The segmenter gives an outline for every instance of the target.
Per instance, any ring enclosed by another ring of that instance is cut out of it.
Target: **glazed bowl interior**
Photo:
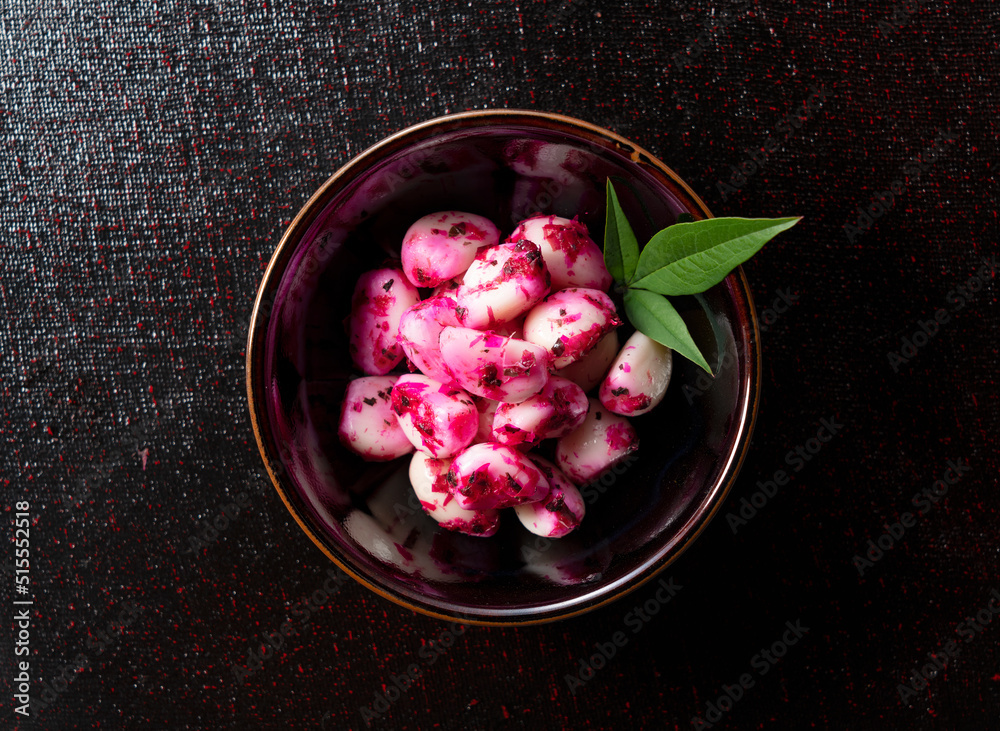
[[[755,415],[759,371],[756,320],[741,270],[700,297],[678,298],[675,303],[717,375],[711,379],[690,362],[675,355],[672,385],[660,407],[634,420],[641,442],[635,457],[582,488],[588,511],[580,528],[562,540],[533,537],[508,510],[495,537],[478,538],[444,530],[422,512],[407,481],[408,457],[385,463],[367,463],[344,448],[336,437],[341,403],[348,382],[359,374],[352,368],[344,323],[358,275],[399,256],[401,239],[410,222],[437,210],[456,209],[490,217],[506,236],[518,221],[538,212],[580,218],[600,244],[604,226],[605,182],[610,177],[641,242],[685,212],[699,219],[710,215],[700,200],[661,163],[622,138],[578,120],[529,112],[494,111],[452,115],[405,130],[361,154],[336,174],[308,202],[281,240],[260,287],[247,350],[248,390],[253,425],[267,468],[289,510],[312,540],[343,569],[380,594],[424,613],[470,623],[529,623],[569,616],[602,604],[645,582],[679,555],[718,509],[743,459]],[[620,331],[622,343],[631,331],[627,323]]]

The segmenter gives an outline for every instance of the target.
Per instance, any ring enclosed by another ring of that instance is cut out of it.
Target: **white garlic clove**
[[[638,436],[634,428],[626,418],[607,411],[597,399],[591,398],[589,411],[585,420],[576,430],[558,440],[556,450],[556,464],[576,484],[585,484],[638,449]]]
[[[541,471],[525,456],[505,446],[493,443],[482,443],[470,446],[454,458],[447,479],[452,493],[460,506],[466,509],[497,509],[545,499],[550,486]]]
[[[598,397],[605,408],[619,415],[634,416],[649,412],[661,402],[669,385],[672,369],[672,350],[637,330],[629,339],[610,368],[601,385]]]
[[[413,456],[409,469],[409,477],[415,493],[426,513],[444,528],[476,536],[489,537],[495,533],[499,524],[499,512],[495,510],[468,510],[461,508],[455,498],[448,489],[447,475],[452,462],[452,459],[437,459],[417,451]]]
[[[341,443],[349,449],[369,461],[389,461],[413,451],[413,446],[399,425],[391,405],[391,392],[397,380],[396,376],[368,376],[353,380],[348,385],[342,402],[338,433]]]
[[[411,283],[418,287],[436,287],[444,281],[463,273],[473,261],[478,248],[497,245],[499,241],[499,230],[489,219],[478,215],[455,211],[445,211],[424,216],[412,224],[404,236],[401,253],[403,270]]]
[[[557,376],[551,376],[541,392],[517,404],[501,404],[495,414],[492,431],[493,441],[512,447],[527,447],[537,444],[545,439],[561,437],[575,430],[584,420],[588,411],[588,400],[583,390],[573,382]]]
[[[405,311],[401,317],[398,332],[399,343],[409,360],[425,375],[443,383],[449,383],[452,378],[441,356],[439,343],[441,330],[447,326],[459,326],[460,322],[456,313],[456,303],[453,298],[442,295],[422,300]]]
[[[585,514],[585,503],[577,486],[552,463],[535,454],[527,455],[546,478],[550,486],[550,492],[544,500],[515,506],[517,517],[527,530],[536,535],[553,538],[563,537],[578,527]]]
[[[508,403],[520,402],[539,392],[548,380],[548,356],[544,348],[521,340],[504,337],[488,331],[484,332],[468,328],[446,327],[441,331],[440,342],[441,354],[455,382],[467,391],[478,396]]]
[[[613,280],[605,265],[602,250],[591,238],[586,227],[575,218],[571,220],[553,215],[540,215],[520,222],[507,241],[527,239],[538,245],[551,276],[551,288],[553,292],[574,287],[591,288],[606,291],[611,285]]]
[[[563,368],[580,359],[596,347],[603,337],[621,324],[611,298],[603,292],[595,289],[573,288],[553,293],[529,311],[524,321],[524,336],[526,340],[546,348],[552,357],[552,366],[557,369]]]
[[[368,376],[385,375],[402,360],[404,353],[397,340],[400,319],[404,312],[419,301],[419,292],[406,278],[401,270],[396,268],[382,268],[362,274],[355,287],[352,299],[352,308],[348,323],[349,337],[349,350],[353,363]]]
[[[550,278],[538,247],[528,240],[480,249],[471,265],[465,272],[463,282],[455,294],[460,318],[466,327],[478,329],[494,328],[517,319],[545,296],[549,292]]]
[[[478,412],[469,395],[460,389],[444,385],[428,377],[417,374],[408,374],[399,377],[392,391],[392,409],[402,430],[414,447],[437,458],[450,457],[472,442],[478,427]]]

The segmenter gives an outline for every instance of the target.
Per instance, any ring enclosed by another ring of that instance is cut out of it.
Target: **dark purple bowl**
[[[745,457],[757,409],[760,371],[757,320],[742,269],[700,297],[678,298],[675,303],[716,374],[713,380],[684,358],[675,357],[672,384],[662,405],[634,421],[641,440],[636,458],[581,489],[589,508],[580,529],[562,539],[550,540],[531,535],[507,514],[497,535],[479,539],[441,529],[421,511],[407,480],[409,457],[386,463],[366,463],[342,447],[337,438],[340,402],[353,373],[343,324],[359,274],[399,255],[401,237],[411,222],[432,211],[454,209],[486,215],[508,234],[517,221],[539,211],[581,219],[598,242],[603,235],[605,181],[610,177],[641,242],[686,212],[698,219],[711,216],[703,202],[668,168],[645,151],[613,133],[570,117],[525,111],[494,110],[451,115],[413,126],[367,149],[331,177],[304,206],[283,236],[264,276],[255,305],[247,351],[247,385],[252,424],[265,463],[280,496],[306,534],[337,565],[367,587],[400,604],[432,616],[469,623],[528,624],[572,616],[607,603],[648,581],[685,551],[719,509]]]

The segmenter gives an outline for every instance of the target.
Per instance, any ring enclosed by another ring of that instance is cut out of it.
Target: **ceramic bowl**
[[[405,129],[358,155],[325,182],[295,217],[275,250],[258,292],[247,346],[247,387],[253,429],[268,472],[283,501],[308,538],[347,573],[378,594],[411,609],[444,619],[483,624],[528,624],[569,617],[605,604],[653,579],[691,544],[721,507],[747,451],[757,407],[760,373],[757,320],[742,269],[703,295],[674,300],[715,373],[714,379],[678,355],[668,396],[657,409],[634,420],[641,442],[635,457],[582,488],[588,511],[579,530],[553,541],[529,534],[508,510],[496,535],[480,539],[442,529],[421,511],[407,480],[409,457],[386,463],[367,463],[345,449],[336,437],[341,401],[353,371],[345,328],[353,287],[360,274],[399,256],[401,239],[409,224],[429,212],[452,209],[487,215],[507,235],[518,221],[539,212],[579,218],[599,243],[603,238],[606,180],[611,177],[640,242],[686,213],[699,220],[711,215],[704,204],[677,175],[645,150],[609,131],[573,118],[529,111],[495,110],[449,115]],[[632,330],[627,323],[620,331],[623,343]]]

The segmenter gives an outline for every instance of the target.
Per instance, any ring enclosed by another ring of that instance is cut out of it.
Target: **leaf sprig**
[[[667,297],[701,293],[722,281],[733,269],[749,259],[776,235],[794,226],[801,218],[754,219],[730,217],[676,223],[656,233],[641,250],[609,178],[607,185],[607,207],[604,246],[604,261],[618,291],[622,292],[627,317],[636,328],[652,339],[676,351],[711,374],[711,369],[692,337],[685,323]]]

